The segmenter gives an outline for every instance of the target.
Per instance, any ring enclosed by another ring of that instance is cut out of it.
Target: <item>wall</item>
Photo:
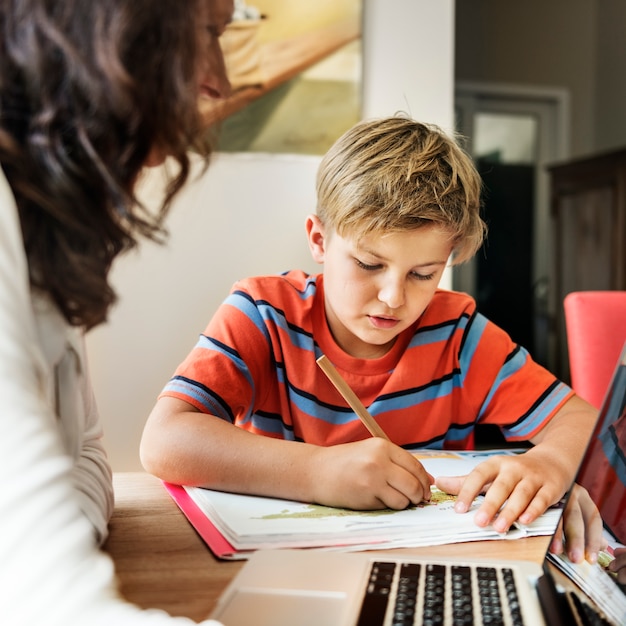
[[[113,270],[112,279],[120,297],[108,324],[92,331],[87,338],[93,382],[100,412],[103,417],[107,450],[113,467],[118,470],[139,470],[138,447],[144,422],[161,388],[194,343],[214,310],[224,298],[235,280],[248,275],[279,272],[294,267],[315,270],[305,243],[304,217],[315,209],[314,180],[318,159],[311,157],[216,154],[208,171],[177,199],[167,223],[170,236],[166,247],[146,242],[138,251],[118,260]],[[158,200],[162,186],[162,170],[154,169],[142,182],[142,195],[150,206]]]
[[[381,0],[364,0],[365,18],[363,36],[364,40],[363,53],[364,62],[363,113],[364,118],[403,111],[415,118],[437,124],[448,130],[453,129],[454,91],[454,15],[455,5],[453,0],[438,0],[432,3],[425,0],[407,0],[388,2]]]
[[[626,147],[626,40],[625,36],[626,20],[626,3],[622,0],[599,0],[598,9],[598,37],[597,68],[595,89],[596,93],[595,122],[595,150],[600,151]]]
[[[144,422],[160,390],[180,360],[184,357],[235,279],[245,275],[280,271],[295,266],[313,270],[304,239],[303,219],[314,207],[314,178],[318,161],[316,157],[256,154],[218,154],[208,171],[177,199],[168,223],[170,234],[168,246],[143,245],[139,251],[117,261],[111,277],[121,299],[107,324],[87,335],[93,382],[104,424],[106,444],[114,471],[141,470],[137,450]],[[390,115],[400,110],[408,110],[414,117],[452,127],[452,76],[454,0],[394,0],[392,11],[387,0],[364,0],[364,117]],[[150,171],[140,187],[151,203],[160,195],[162,171]],[[419,27],[420,37],[410,25]]]
[[[626,81],[623,76],[626,63],[626,41],[623,34],[626,21],[626,3],[621,0],[528,0],[524,2],[503,2],[499,0],[461,0],[457,5],[455,65],[457,80],[542,87],[566,88],[570,95],[571,109],[570,129],[572,156],[580,156],[626,145]]]

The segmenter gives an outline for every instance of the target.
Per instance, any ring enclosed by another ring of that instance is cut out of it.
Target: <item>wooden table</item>
[[[110,536],[104,548],[115,560],[122,596],[143,608],[162,608],[174,615],[186,616],[199,621],[209,615],[222,591],[243,565],[242,561],[225,562],[216,559],[193,529],[157,479],[145,473],[116,473],[114,477],[116,507],[110,526]],[[403,550],[418,555],[453,555],[460,558],[466,556],[495,558],[502,557],[541,562],[548,544],[549,537],[536,537],[509,541],[486,541]]]

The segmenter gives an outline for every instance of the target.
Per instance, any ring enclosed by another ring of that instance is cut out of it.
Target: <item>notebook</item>
[[[574,585],[557,584],[555,580],[568,568],[554,569],[554,563],[546,554],[543,564],[521,561],[437,558],[379,552],[344,553],[286,549],[282,550],[260,550],[254,553],[222,594],[211,617],[228,626],[360,626],[451,624],[495,624],[529,626],[572,624],[626,624],[626,593],[600,565],[594,566],[593,590],[607,612],[597,611],[589,593]],[[606,456],[607,445],[594,445],[607,432],[613,433],[624,417],[626,402],[626,344],[606,394],[596,427],[581,466],[581,472],[594,467],[594,484],[601,485],[604,480],[597,476],[597,468],[616,473],[612,463],[599,463],[598,459]],[[618,480],[613,483],[613,498],[618,490],[624,495],[625,483]]]

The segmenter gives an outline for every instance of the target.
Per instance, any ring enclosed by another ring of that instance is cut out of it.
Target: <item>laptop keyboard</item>
[[[512,570],[508,568],[476,567],[433,564],[424,565],[411,563],[373,562],[370,575],[357,626],[434,626],[448,624],[459,626],[478,624],[512,626],[523,626],[523,621]]]

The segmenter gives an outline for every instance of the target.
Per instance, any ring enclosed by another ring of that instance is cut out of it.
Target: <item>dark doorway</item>
[[[532,354],[534,345],[533,276],[532,270],[533,248],[533,218],[535,190],[535,173],[533,165],[504,164],[482,157],[475,162],[484,182],[484,217],[489,229],[486,242],[476,257],[477,302],[479,311],[510,334],[513,340],[527,348]]]

